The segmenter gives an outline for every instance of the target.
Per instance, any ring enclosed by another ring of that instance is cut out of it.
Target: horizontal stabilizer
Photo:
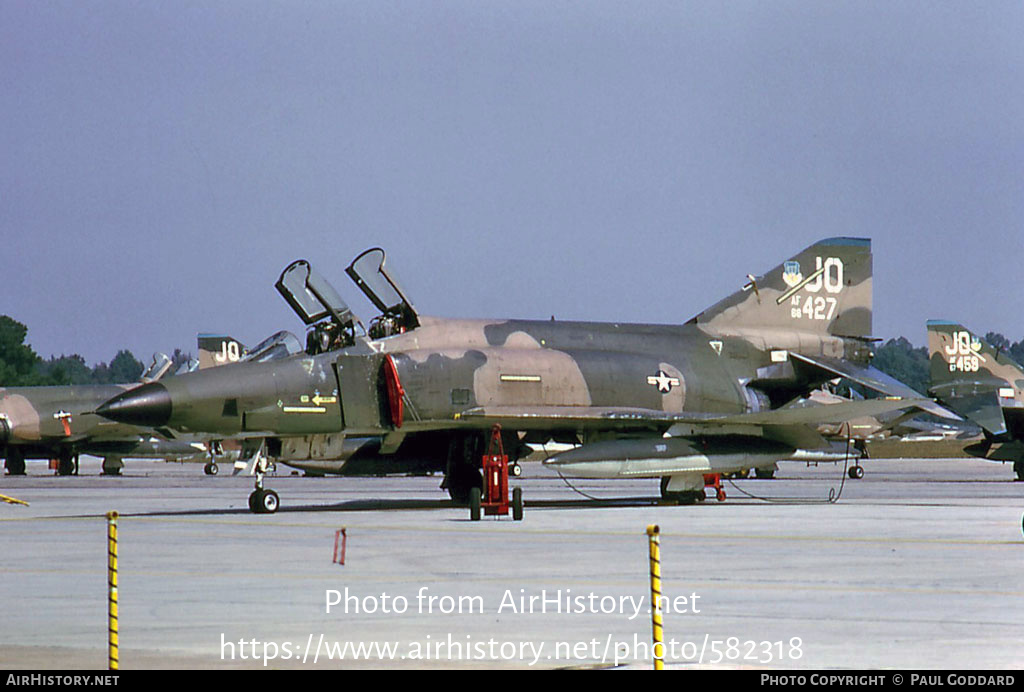
[[[848,379],[887,397],[897,397],[905,399],[915,399],[921,402],[918,406],[921,410],[941,418],[958,421],[962,419],[954,413],[932,401],[923,397],[919,392],[872,366],[864,366],[849,361],[821,356],[812,356],[791,352],[789,358],[840,377]]]
[[[961,383],[949,383],[932,387],[931,392],[953,410],[996,437],[1003,436],[1008,432],[998,394],[999,388],[998,384],[983,384],[963,382]]]

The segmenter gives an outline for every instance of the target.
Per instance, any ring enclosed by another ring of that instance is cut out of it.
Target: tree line
[[[55,356],[43,360],[26,341],[28,327],[7,315],[0,315],[0,386],[31,386],[129,383],[138,381],[146,367],[127,349],[119,350],[109,363],[98,363],[90,367],[79,354]],[[190,354],[182,353],[180,349],[175,349],[170,374],[191,358]]]

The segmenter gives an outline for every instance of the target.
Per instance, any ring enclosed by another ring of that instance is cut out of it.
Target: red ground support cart
[[[721,482],[721,474],[704,474],[704,482],[705,488],[712,487],[716,492],[716,498],[720,503],[726,500],[726,494]]]
[[[495,425],[492,429],[491,437],[486,454],[482,456],[483,490],[473,487],[470,492],[470,518],[474,521],[481,519],[481,508],[487,516],[507,516],[511,505],[513,520],[520,521],[523,515],[523,505],[521,488],[517,487],[512,490],[511,504],[509,500],[509,470],[508,457],[504,452],[501,436],[501,425]]]

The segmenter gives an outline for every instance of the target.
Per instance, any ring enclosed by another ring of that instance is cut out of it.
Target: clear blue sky
[[[29,342],[42,355],[78,352],[90,363],[108,360],[124,346],[146,361],[154,350],[195,350],[196,331],[226,331],[251,344],[278,329],[303,330],[271,285],[292,258],[309,258],[365,318],[373,310],[342,273],[349,260],[366,247],[383,245],[421,313],[452,316],[680,322],[820,237],[871,236],[875,255],[875,333],[924,343],[924,320],[944,317],[1018,340],[1024,331],[1024,3],[1014,2],[535,2],[155,1],[0,0],[0,263],[4,289],[0,310],[29,325]]]

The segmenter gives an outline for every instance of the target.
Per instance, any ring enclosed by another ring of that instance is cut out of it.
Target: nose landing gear
[[[271,514],[276,512],[280,505],[279,495],[274,490],[263,487],[263,479],[270,465],[269,460],[264,451],[265,443],[261,443],[260,447],[256,450],[253,462],[253,471],[255,475],[255,490],[249,495],[248,503],[250,511],[259,514],[265,513]]]

